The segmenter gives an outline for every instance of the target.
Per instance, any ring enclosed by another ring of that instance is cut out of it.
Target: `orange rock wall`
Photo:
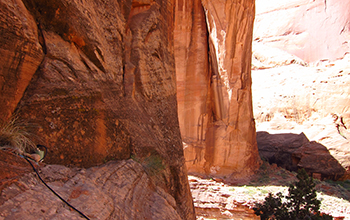
[[[177,0],[175,10],[175,55],[178,93],[178,106],[180,126],[185,147],[185,156],[188,168],[190,172],[240,177],[248,175],[259,167],[259,161],[252,107],[251,82],[251,44],[255,9],[253,1],[185,1]]]
[[[23,95],[25,90],[42,60],[44,55],[39,40],[38,29],[35,20],[31,14],[26,10],[25,6],[21,0],[16,0],[9,2],[5,0],[0,0],[0,12],[1,16],[0,29],[1,36],[0,51],[1,55],[0,64],[0,121],[6,121],[12,114]]]
[[[0,0],[1,20],[0,50],[5,58],[0,63],[0,89],[1,119],[5,119],[17,109],[16,113],[20,119],[33,125],[31,132],[36,138],[35,142],[46,145],[49,153],[45,159],[46,163],[89,167],[99,165],[111,160],[123,160],[133,158],[150,171],[149,176],[157,186],[161,187],[175,199],[174,208],[182,219],[195,219],[191,195],[189,188],[177,115],[176,86],[173,39],[174,17],[174,2],[157,0],[98,0],[86,1],[54,0],[50,1],[36,0],[10,1]]]

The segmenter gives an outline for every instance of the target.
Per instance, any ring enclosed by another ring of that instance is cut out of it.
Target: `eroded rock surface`
[[[48,184],[53,189],[63,198],[89,218],[98,220],[117,219],[182,219],[181,214],[177,212],[177,202],[172,196],[159,186],[155,185],[147,173],[150,169],[132,160],[125,161],[112,161],[100,166],[87,169],[70,168],[60,165],[48,165],[40,170],[41,176]],[[66,205],[38,180],[34,173],[25,176],[11,185],[1,193],[0,218],[7,219],[86,219]]]
[[[251,46],[254,15],[254,1],[189,1],[177,0],[176,4],[175,25],[175,54],[177,81],[179,118],[182,135],[185,145],[185,157],[190,172],[203,173],[213,175],[223,175],[235,177],[242,177],[250,174],[259,167],[259,159],[255,136],[255,126],[252,113],[251,80],[250,70],[251,66]]]
[[[31,169],[23,158],[21,158],[10,152],[0,150],[0,165],[2,168],[0,171],[0,192],[6,187],[7,187],[14,182],[15,182],[25,174],[31,171]],[[4,201],[0,200],[0,204]]]

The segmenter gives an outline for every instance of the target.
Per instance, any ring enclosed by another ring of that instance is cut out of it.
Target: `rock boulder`
[[[348,178],[348,170],[349,172],[348,164],[343,162],[343,156],[348,153],[344,150],[336,151],[328,146],[315,141],[309,141],[309,140],[304,133],[297,134],[289,133],[270,134],[267,132],[257,132],[257,139],[260,156],[265,159],[270,163],[274,163],[281,167],[282,167],[291,171],[297,171],[298,169],[303,168],[310,174],[314,174],[319,176],[323,179],[330,179],[335,180]]]

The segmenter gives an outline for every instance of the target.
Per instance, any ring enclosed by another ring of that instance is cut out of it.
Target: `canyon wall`
[[[144,187],[153,192],[156,186],[159,193],[163,190],[165,197],[171,196],[175,202],[170,202],[179,217],[186,220],[195,218],[185,163],[190,171],[204,174],[225,176],[234,178],[247,176],[258,168],[260,161],[258,153],[252,107],[251,80],[251,53],[252,33],[255,11],[254,0],[213,1],[207,0],[186,1],[182,0],[169,1],[153,0],[95,0],[91,1],[69,0],[16,0],[10,1],[0,0],[1,24],[0,48],[4,58],[0,63],[1,121],[6,121],[14,114],[29,127],[35,142],[48,146],[47,163],[91,168],[89,172],[99,169],[119,169],[118,166],[101,166],[109,160],[128,161],[134,165],[126,167],[125,176],[129,172],[136,176],[147,176]],[[127,183],[133,189],[141,186],[132,182]],[[139,197],[135,189],[131,197]],[[114,183],[117,188],[124,184]],[[133,215],[142,215],[134,210]],[[15,184],[11,180],[6,184]]]
[[[350,8],[350,2],[341,0],[256,0],[257,9],[254,27],[254,39],[270,46],[279,48],[297,56],[307,62],[312,62],[324,59],[328,59],[332,60],[343,57],[345,53],[349,51],[350,47],[349,41],[350,31],[350,16],[349,12]]]
[[[253,118],[251,86],[251,51],[252,35],[255,12],[254,1],[239,0],[229,1],[209,1],[201,0],[191,1],[177,0],[175,10],[175,55],[178,97],[179,119],[184,145],[186,164],[190,172],[231,177],[243,177],[248,175],[258,168],[260,161],[256,142],[255,123]]]
[[[253,66],[252,76],[253,80],[254,111],[258,132],[257,138],[261,156],[272,162],[290,169],[304,168],[310,173],[314,173],[322,179],[349,179],[350,168],[349,157],[349,135],[350,113],[349,109],[350,101],[350,92],[349,88],[350,78],[350,57],[349,32],[350,16],[349,12],[350,2],[338,0],[284,0],[280,1],[268,0],[256,0],[256,17],[254,25]],[[296,139],[303,140],[297,143]],[[301,134],[295,135],[289,133]]]
[[[301,115],[299,122],[309,118],[314,111],[322,117],[332,114],[342,115],[346,123],[350,122],[349,115],[348,68],[350,46],[349,42],[350,32],[350,2],[338,0],[287,0],[278,1],[256,0],[256,16],[254,27],[253,59],[259,61],[255,69],[262,69],[255,74],[257,79],[255,84],[259,87],[256,94],[255,115],[272,113],[268,111],[273,108],[283,113],[282,107],[291,109]],[[276,70],[271,70],[271,75],[277,76],[273,80],[264,76],[263,69],[268,69],[276,66]],[[290,80],[281,79],[288,75],[296,80]],[[269,87],[273,93],[268,92],[262,87]],[[277,87],[283,82],[283,89]],[[289,64],[301,64],[301,66],[295,66]],[[276,73],[285,75],[280,77]],[[257,103],[264,99],[264,103]]]
[[[147,168],[158,172],[148,173],[149,178],[158,186],[175,199],[175,210],[182,219],[195,219],[191,195],[189,188],[177,115],[176,87],[173,49],[174,2],[157,0],[118,0],[101,1],[59,0],[46,1],[40,0],[0,0],[1,23],[0,48],[3,58],[0,62],[1,120],[6,121],[15,110],[19,120],[29,125],[35,141],[48,147],[48,156],[44,159],[46,163],[89,167],[99,165],[111,160],[123,160],[132,158]],[[149,187],[152,191],[152,185],[143,185]]]
[[[1,1],[0,11],[1,17],[0,30],[1,34],[0,49],[2,56],[0,63],[0,117],[1,121],[7,120],[11,115],[22,97],[25,90],[32,78],[34,74],[44,57],[44,53],[38,38],[38,29],[35,20],[32,16],[26,9],[22,1],[15,1],[8,3],[5,1]]]

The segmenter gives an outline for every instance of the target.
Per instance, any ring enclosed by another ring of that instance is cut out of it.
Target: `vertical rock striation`
[[[252,107],[251,82],[251,47],[254,16],[254,1],[196,1],[190,2],[178,0],[176,4],[175,40],[175,54],[178,89],[179,117],[181,130],[185,146],[185,157],[190,171],[211,174],[224,175],[234,177],[242,177],[247,175],[258,168],[259,161]]]
[[[12,44],[0,44],[0,50],[6,52],[6,62],[1,62],[0,84],[2,89],[1,100],[5,107],[1,109],[1,113],[11,114],[16,106],[19,117],[35,125],[32,130],[39,142],[47,146],[50,154],[44,160],[48,163],[89,167],[101,164],[112,159],[124,160],[131,157],[153,171],[148,174],[154,183],[175,198],[177,214],[184,219],[195,219],[194,211],[188,182],[176,109],[176,87],[174,63],[173,31],[174,23],[174,1],[148,0],[94,0],[90,1],[70,0],[24,0],[18,1],[1,1],[1,42],[8,42]],[[20,88],[11,86],[8,79]],[[15,42],[10,42],[12,38],[16,38]]]
[[[205,150],[205,137],[208,114],[210,108],[208,104],[210,87],[209,82],[210,77],[209,72],[208,41],[208,37],[204,11],[200,0],[191,1],[181,0],[177,0],[176,5],[175,28],[174,32],[175,44],[175,56],[177,84],[178,112],[180,126],[183,140],[190,148],[185,148],[187,160],[191,160],[191,163],[186,164],[193,171],[192,160],[194,165],[199,162],[202,163]]]

